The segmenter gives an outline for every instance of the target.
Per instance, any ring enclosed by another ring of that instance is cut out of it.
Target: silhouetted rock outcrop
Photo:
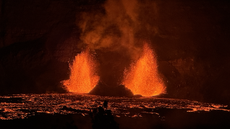
[[[98,85],[96,85],[94,89],[91,92],[90,90],[90,94],[98,95],[107,96],[126,96],[130,97],[134,95],[133,94],[131,91],[132,90],[130,90],[123,85],[111,86],[109,86],[105,84],[100,81],[99,81]]]

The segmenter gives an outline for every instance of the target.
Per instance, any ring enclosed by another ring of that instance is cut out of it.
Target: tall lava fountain
[[[143,47],[143,51],[142,55],[135,63],[131,64],[131,67],[129,71],[127,69],[124,73],[124,77],[123,84],[135,94],[139,94],[145,96],[155,96],[160,94],[165,93],[165,87],[163,82],[159,76],[157,68],[157,65],[156,58],[153,52],[150,48],[146,42]]]
[[[157,33],[157,29],[141,23],[144,20],[139,13],[142,7],[140,2],[136,0],[118,0],[108,0],[100,6],[95,6],[96,9],[93,12],[84,10],[81,14],[81,18],[76,21],[76,25],[82,30],[79,39],[79,48],[85,47],[97,53],[96,59],[99,64],[97,68],[98,76],[94,74],[95,68],[92,60],[87,51],[77,55],[73,64],[71,67],[71,71],[70,80],[63,82],[70,92],[90,92],[91,94],[121,96],[130,96],[133,94],[140,94],[146,96],[152,96],[164,93],[165,87],[163,82],[158,75],[156,59],[153,52],[150,48],[151,44],[143,44],[143,41],[148,41],[148,35],[152,34],[151,36]],[[152,13],[155,18],[157,11],[156,6],[152,2],[154,8]],[[130,67],[130,69],[124,73],[125,69]]]
[[[96,75],[95,67],[96,69],[96,64],[93,58],[90,54],[89,50],[86,50],[75,56],[75,58],[72,65],[70,65],[70,68],[71,72],[69,80],[67,80],[63,81],[64,86],[66,87],[69,92],[86,93],[90,92],[97,84],[100,77]]]

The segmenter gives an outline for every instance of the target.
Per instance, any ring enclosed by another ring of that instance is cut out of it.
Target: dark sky
[[[126,0],[115,1],[93,0],[22,0],[18,1],[12,0],[0,0],[0,94],[25,93],[39,93],[66,92],[60,82],[68,78],[70,72],[68,63],[72,61],[75,55],[81,52],[84,47],[88,46],[93,50],[98,52],[97,58],[101,64],[100,72],[101,76],[110,74],[114,74],[117,81],[122,76],[120,72],[134,59],[138,57],[139,49],[142,45],[142,41],[147,41],[155,51],[158,61],[158,68],[167,88],[167,97],[182,98],[190,99],[209,102],[214,102],[230,104],[230,51],[229,53],[230,45],[230,3],[223,0],[201,0],[197,1],[187,0],[137,0],[132,3]],[[99,36],[99,40],[93,44],[86,39],[89,37],[94,37]],[[111,65],[116,66],[116,71],[109,71],[103,68]],[[111,41],[107,47],[104,41]],[[109,79],[105,77],[104,80]]]

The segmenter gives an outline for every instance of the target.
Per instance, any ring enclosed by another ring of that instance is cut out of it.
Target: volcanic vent
[[[143,47],[143,51],[140,58],[132,63],[129,68],[124,70],[124,72],[118,75],[119,71],[117,73],[118,68],[114,70],[114,71],[108,68],[104,67],[105,65],[101,64],[105,69],[105,71],[111,71],[104,75],[100,74],[102,76],[110,76],[108,77],[102,77],[99,82],[99,77],[96,71],[96,61],[90,53],[88,49],[77,55],[74,60],[72,65],[70,65],[71,74],[70,75],[70,79],[62,82],[68,90],[70,92],[85,93],[89,93],[98,95],[119,96],[131,96],[137,94],[144,96],[156,96],[165,93],[165,86],[159,75],[157,68],[157,63],[156,58],[153,51],[152,51],[147,43],[144,43]],[[119,80],[119,75],[122,76],[122,80]],[[110,78],[110,81],[105,79]],[[101,70],[102,74],[104,70]],[[112,75],[108,75],[108,73],[111,74]],[[113,64],[108,64],[111,65]]]
[[[95,6],[99,8],[93,12],[87,11],[82,12],[80,18],[76,20],[76,25],[82,30],[77,44],[80,49],[84,48],[88,48],[88,50],[84,51],[76,56],[76,58],[70,66],[71,72],[70,78],[68,81],[64,81],[64,84],[70,92],[89,93],[99,95],[126,96],[131,96],[134,94],[139,94],[145,96],[153,96],[161,94],[165,92],[165,86],[157,70],[157,61],[156,56],[151,47],[150,37],[148,33],[155,35],[158,32],[156,27],[152,27],[150,32],[149,27],[141,24],[142,19],[138,12],[141,12],[140,7],[140,3],[136,0],[131,1],[127,0],[122,0],[116,1],[112,0],[108,0],[101,6]],[[154,5],[153,16],[155,16],[157,10]],[[93,59],[91,53],[96,53]]]
[[[65,80],[63,81],[63,85],[66,87],[69,92],[87,93],[89,92],[93,89],[98,82],[99,78],[99,75],[98,77],[95,70],[96,66],[96,65],[94,60],[88,49],[75,56],[75,58],[72,65],[70,65],[70,69],[71,71],[69,80]]]
[[[145,43],[143,47],[143,52],[141,57],[135,62],[131,64],[131,67],[129,71],[126,70],[124,74],[124,77],[123,84],[128,88],[135,94],[139,94],[145,96],[155,96],[160,94],[165,93],[165,86],[158,73],[156,58],[153,52],[147,43]]]

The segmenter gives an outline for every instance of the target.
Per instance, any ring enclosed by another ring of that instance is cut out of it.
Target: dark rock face
[[[78,13],[86,9],[87,5],[90,3],[96,6],[102,2],[98,1],[76,1],[70,0],[66,1],[46,0],[37,0],[33,1],[25,0],[18,2],[11,0],[0,0],[0,58],[0,94],[25,93],[39,93],[62,92],[66,92],[66,90],[59,81],[68,79],[69,73],[69,64],[81,49],[76,48],[80,32],[80,31],[76,25],[76,19],[78,19]]]
[[[158,27],[161,34],[152,38],[155,43],[154,45],[156,49],[159,61],[159,69],[163,75],[166,81],[168,95],[177,98],[188,98],[203,101],[208,101],[225,103],[229,104],[229,100],[225,100],[228,98],[226,92],[230,90],[229,83],[230,85],[229,76],[230,70],[227,66],[229,63],[229,53],[226,48],[230,47],[228,43],[230,34],[227,30],[230,26],[225,23],[230,21],[229,12],[230,14],[230,6],[229,2],[219,1],[209,1],[203,0],[198,2],[169,1],[164,3],[162,2],[159,11]],[[164,28],[166,29],[159,29]]]
[[[68,69],[68,62],[61,62],[55,59],[52,59],[52,56],[49,56],[47,51],[44,46],[44,41],[39,39],[39,40],[25,42],[17,43],[8,46],[1,49],[1,68],[2,66],[1,73],[1,94],[22,93],[38,93],[61,92],[65,92],[65,90],[61,87],[59,82],[63,80],[63,78],[68,78],[68,72],[66,72]]]
[[[95,86],[95,87],[91,92],[90,90],[90,94],[96,95],[107,96],[123,96],[132,97],[133,95],[133,93],[127,88],[123,85],[108,85],[100,81],[99,82],[97,86]]]

